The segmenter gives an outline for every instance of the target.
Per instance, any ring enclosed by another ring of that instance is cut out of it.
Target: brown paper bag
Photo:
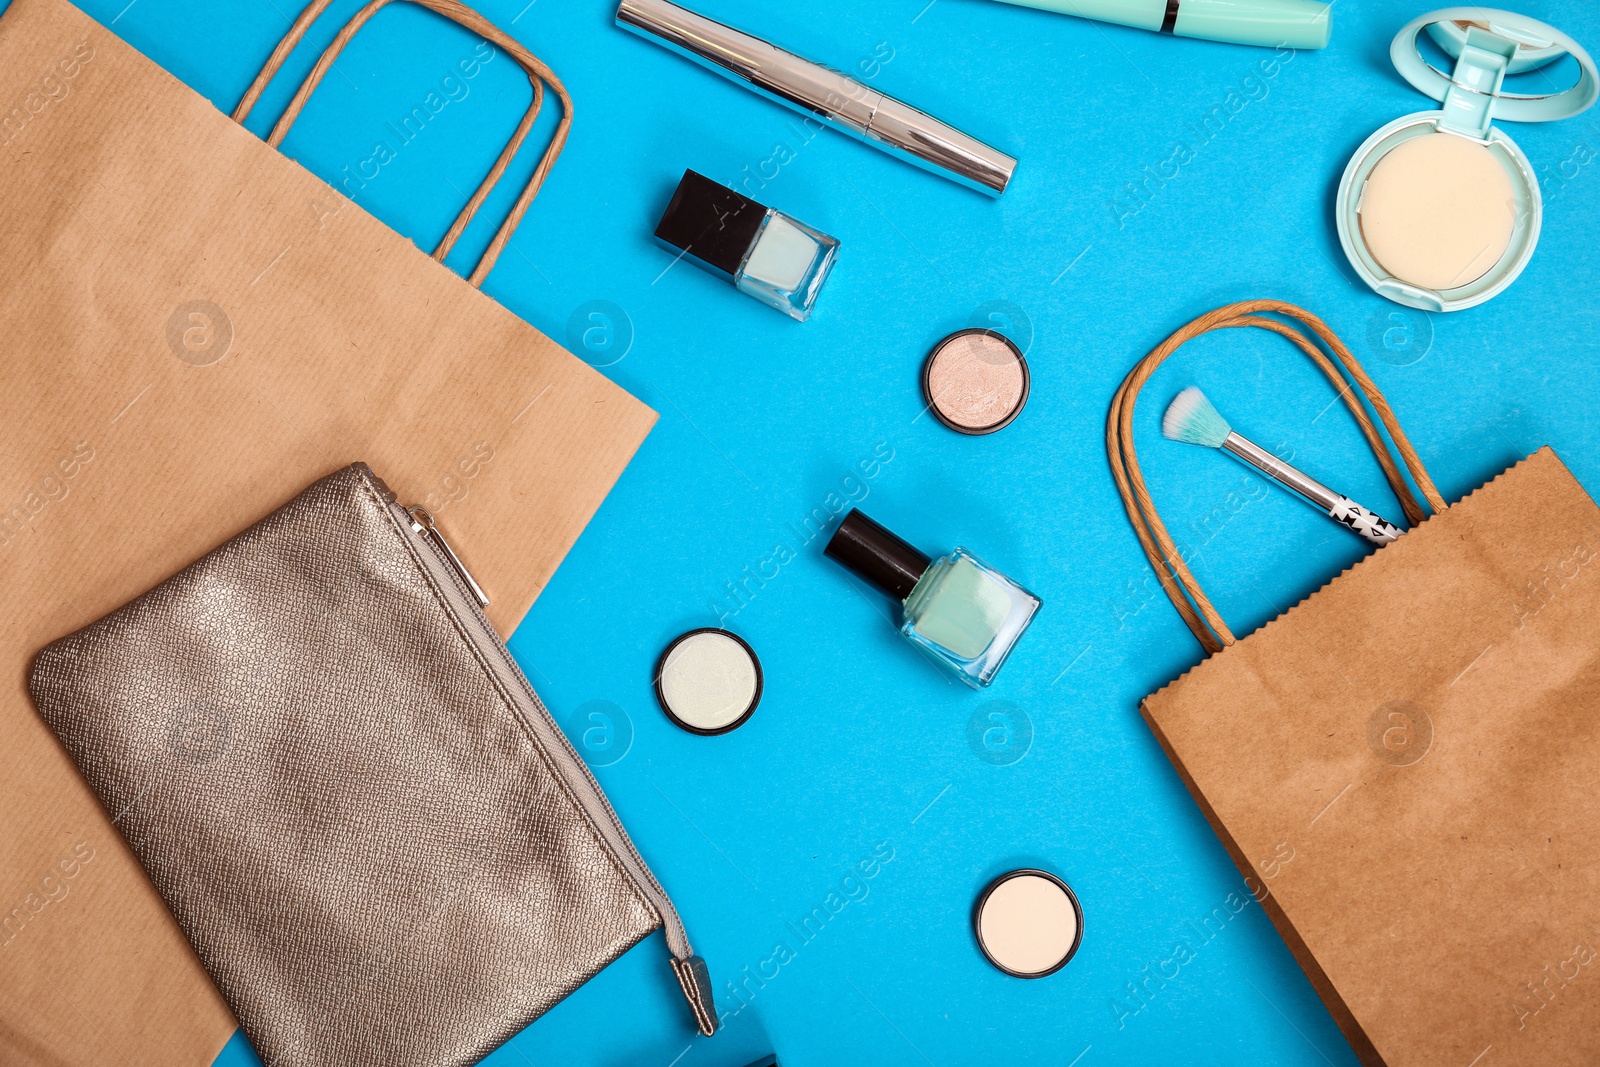
[[[16,0],[0,19],[1,322],[5,325],[0,451],[0,655],[7,668],[0,715],[0,1064],[209,1065],[236,1026],[156,895],[29,702],[24,687],[27,661],[38,648],[125,602],[282,503],[316,478],[353,460],[367,460],[405,500],[425,503],[491,597],[490,617],[507,632],[525,612],[637,448],[655,418],[648,409],[209,104],[63,0]],[[533,56],[459,3],[427,0],[527,67],[539,103],[566,95]],[[566,120],[473,279],[479,283],[559,150]],[[533,123],[533,111],[448,238],[453,241]],[[290,46],[325,4],[318,0],[290,34]],[[314,83],[353,26],[319,63]]]
[[[1113,470],[1140,540],[1173,601],[1212,656],[1142,703],[1143,714],[1185,783],[1363,1062],[1391,1067],[1600,1064],[1600,639],[1600,510],[1546,447],[1448,509],[1373,383],[1322,321],[1291,305],[1260,301],[1224,307],[1181,329],[1136,366],[1113,403],[1107,435]],[[1372,443],[1414,527],[1248,637],[1236,641],[1183,563],[1143,485],[1132,440],[1133,403],[1149,374],[1186,340],[1209,329],[1267,327],[1294,340],[1333,380]],[[1426,521],[1355,390],[1369,400],[1435,515]],[[1306,334],[1262,313],[1278,312],[1306,326],[1333,352],[1350,381]]]

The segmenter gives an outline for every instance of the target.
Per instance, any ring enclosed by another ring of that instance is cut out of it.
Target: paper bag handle
[[[1351,411],[1413,527],[1425,518],[1394,456],[1352,388],[1352,381],[1377,413],[1405,465],[1434,514],[1447,507],[1381,392],[1339,338],[1320,318],[1296,306],[1275,300],[1256,300],[1232,304],[1202,315],[1175,332],[1136,364],[1114,395],[1107,422],[1107,445],[1113,476],[1138,539],[1169,598],[1208,653],[1216,653],[1237,640],[1199,585],[1167,531],[1148,492],[1137,461],[1133,431],[1134,409],[1140,390],[1158,367],[1188,340],[1217,329],[1259,326],[1291,339],[1328,376]],[[1326,345],[1350,380],[1306,332],[1306,328]],[[1295,321],[1291,324],[1258,315],[1270,311]]]
[[[455,0],[410,0],[475,32],[511,55],[527,72],[533,91],[532,103],[500,156],[434,251],[433,259],[442,263],[519,150],[542,108],[545,84],[549,85],[559,101],[562,113],[549,145],[512,209],[468,278],[470,285],[480,287],[533,200],[567,140],[572,118],[572,103],[567,91],[551,70],[524,47],[470,7]],[[393,0],[372,0],[349,21],[323,53],[266,139],[270,147],[279,147],[312,94],[344,48],[365,23]],[[334,0],[312,0],[296,19],[234,111],[232,118],[243,125],[265,88],[312,25]]]

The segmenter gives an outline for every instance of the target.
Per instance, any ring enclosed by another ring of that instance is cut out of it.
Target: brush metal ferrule
[[[1322,484],[1235,432],[1230,432],[1221,448],[1262,472],[1285,487],[1300,495],[1326,512],[1332,512],[1344,499]]]
[[[1230,431],[1221,448],[1294,492],[1340,523],[1374,544],[1385,545],[1397,539],[1405,532],[1349,498],[1337,493],[1235,432]]]

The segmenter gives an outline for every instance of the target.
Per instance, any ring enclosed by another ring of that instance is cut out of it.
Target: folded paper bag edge
[[[1528,465],[1553,461],[1571,477],[1571,472],[1551,446],[1545,445],[1519,460],[1450,505],[1445,511],[1431,516],[1399,539],[1369,552],[1296,602],[1239,639],[1241,643],[1287,621],[1310,601],[1329,588],[1341,583],[1362,568],[1400,564],[1378,562],[1382,560],[1394,560],[1396,556],[1422,550],[1403,547],[1446,535],[1436,531],[1449,529],[1452,524],[1452,514],[1457,506],[1494,487],[1509,475]],[[1228,653],[1234,646],[1228,646],[1219,652],[1202,658],[1183,672],[1140,700],[1140,708],[1143,713],[1149,702],[1162,700],[1168,693]]]

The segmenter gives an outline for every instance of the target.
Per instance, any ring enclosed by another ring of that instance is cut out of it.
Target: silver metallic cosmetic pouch
[[[702,1034],[717,1028],[710,981],[672,905],[634,847],[594,779],[548,714],[481,611],[481,593],[422,508],[405,509],[366,466],[356,463],[317,482],[278,511],[106,618],[48,646],[37,656],[29,679],[33,698],[145,868],[264,1062],[279,1067],[450,1067],[475,1063],[651,932],[664,927],[674,973]]]

